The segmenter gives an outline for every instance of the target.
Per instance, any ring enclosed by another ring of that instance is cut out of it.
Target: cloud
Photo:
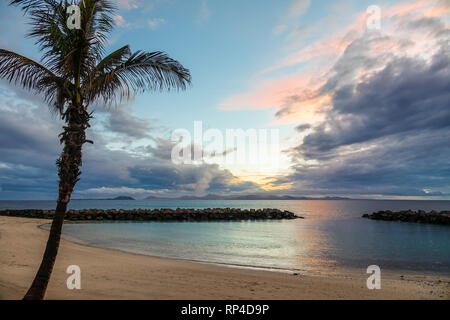
[[[430,63],[422,59],[398,58],[392,61],[381,70],[360,83],[346,84],[335,91],[333,95],[333,109],[327,113],[327,119],[314,129],[313,133],[305,137],[301,148],[307,157],[314,157],[318,154],[331,151],[339,147],[372,140],[384,136],[407,132],[413,133],[420,130],[439,130],[450,126],[450,57],[450,50],[444,46],[432,59]],[[339,73],[347,74],[348,70],[342,69]],[[339,85],[339,81],[333,81],[333,86]]]
[[[450,31],[442,16],[436,14],[443,3],[418,1],[382,8],[383,19],[381,31],[366,30],[366,13],[359,14],[349,26],[337,33],[329,35],[287,55],[281,63],[266,69],[260,74],[262,80],[258,82],[247,92],[230,97],[221,104],[221,109],[233,111],[248,109],[275,109],[275,124],[294,123],[300,140],[297,145],[287,151],[291,156],[293,174],[279,177],[272,182],[272,188],[289,185],[289,191],[296,194],[352,195],[369,197],[390,196],[404,196],[425,197],[450,195],[450,147],[448,143],[450,136]],[[272,72],[291,68],[288,76],[271,76]],[[301,63],[300,71],[291,71]]]
[[[295,129],[299,132],[303,132],[311,128],[312,126],[309,124],[302,124],[295,127]]]
[[[58,117],[51,114],[46,106],[42,104],[36,106],[20,98],[11,90],[6,89],[2,86],[0,92],[2,98],[0,104],[0,155],[0,183],[2,187],[0,194],[3,198],[15,198],[16,194],[46,194],[46,188],[55,188],[55,181],[57,181],[57,173],[55,164],[60,148],[58,137],[62,123]]]
[[[162,138],[151,137],[149,133],[155,133],[147,121],[135,117],[128,106],[94,113],[96,117],[91,122],[93,127],[87,131],[88,138],[94,140],[94,145],[86,144],[83,149],[83,162],[81,179],[76,186],[73,198],[88,197],[95,195],[143,195],[156,194],[162,196],[170,196],[212,193],[222,194],[227,193],[252,192],[260,189],[258,185],[243,181],[235,184],[236,177],[229,171],[222,169],[216,164],[201,163],[188,165],[175,165],[170,158],[173,143]],[[27,94],[22,97],[7,85],[1,85],[0,90],[0,162],[0,199],[56,199],[58,177],[55,162],[61,151],[58,135],[62,130],[63,123],[58,116],[51,114],[42,102],[28,100]],[[129,142],[138,139],[149,139],[148,145],[135,147]],[[120,149],[111,149],[107,146],[112,143],[119,143],[126,146]]]
[[[310,0],[292,0],[286,13],[281,22],[272,29],[273,35],[277,36],[281,35],[291,28],[295,31],[291,33],[290,38],[295,34],[299,34],[310,27],[306,25],[301,26],[297,26],[298,20],[306,13],[310,6],[311,2]]]
[[[102,196],[111,195],[111,196],[118,195],[138,195],[140,196],[153,194],[157,194],[160,193],[152,190],[148,190],[141,188],[119,187],[99,187],[97,188],[92,188],[88,189],[78,192],[78,194],[87,195],[104,195]]]
[[[426,6],[422,3],[411,5],[406,4],[382,8],[383,18],[383,28],[379,31],[366,30],[366,12],[357,14],[354,21],[338,32],[328,35],[286,55],[280,62],[270,67],[263,69],[247,92],[236,94],[225,99],[219,107],[224,110],[275,109],[276,124],[287,124],[299,121],[315,123],[323,120],[323,114],[332,107],[331,98],[337,82],[342,83],[361,78],[381,69],[392,60],[399,57],[421,57],[428,60],[440,47],[440,43],[449,37],[449,32],[440,16],[424,17],[425,13],[433,7],[428,2]],[[272,76],[274,71],[286,70],[291,67],[287,76]],[[300,72],[291,70],[301,64]],[[342,55],[350,58],[341,59]]]
[[[288,151],[292,160],[291,173],[273,179],[268,185],[271,189],[296,194],[350,195],[376,197],[383,196],[448,197],[450,193],[450,145],[450,95],[449,45],[450,31],[443,15],[449,11],[445,1],[415,1],[382,8],[383,22],[381,31],[365,30],[365,13],[357,15],[350,25],[300,48],[291,49],[274,64],[262,70],[248,91],[231,96],[222,102],[221,108],[229,111],[272,109],[277,124],[294,123],[296,144]],[[250,193],[262,191],[257,184],[240,180],[229,171],[213,164],[174,165],[170,160],[172,142],[156,135],[154,124],[150,120],[136,117],[128,106],[98,113],[87,136],[96,143],[85,146],[81,180],[75,190],[77,196],[102,195],[175,195],[215,193]],[[1,84],[0,92],[0,198],[55,198],[57,189],[56,160],[61,149],[57,136],[63,123],[56,115],[51,115],[39,96],[30,94],[13,86]],[[286,36],[287,41],[296,42],[312,25],[298,24],[297,18],[291,21],[283,20],[275,32]],[[123,9],[132,10],[132,0],[121,3]],[[296,12],[300,18],[302,12],[300,4]],[[206,21],[210,13],[205,0],[206,9]],[[121,146],[112,149],[114,142]]]
[[[125,18],[124,20],[123,16],[119,15],[115,15],[113,18],[116,25],[120,27],[129,27],[130,25],[129,23],[125,22]]]
[[[129,10],[133,9],[137,9],[139,6],[137,1],[133,0],[117,0],[118,8],[121,9]]]
[[[147,23],[150,29],[154,30],[158,28],[161,25],[166,23],[166,20],[162,18],[154,18],[147,20]]]
[[[248,93],[240,94],[228,98],[220,104],[219,108],[228,111],[251,110],[271,109],[275,110],[275,124],[280,124],[297,123],[300,119],[304,122],[316,123],[323,120],[323,111],[329,108],[331,97],[328,95],[320,95],[319,90],[324,83],[323,79],[316,79],[314,73],[310,72],[305,72],[304,74],[296,75],[274,80],[268,80],[263,83],[259,83],[252,88]]]
[[[281,184],[289,182],[293,184],[292,189],[298,192],[316,194],[352,194],[369,196],[414,196],[419,197],[442,196],[450,194],[450,146],[448,142],[450,138],[450,39],[445,36],[445,26],[437,21],[414,20],[408,26],[430,29],[432,53],[423,54],[422,50],[414,50],[404,55],[370,49],[391,40],[380,35],[374,36],[366,35],[352,42],[334,66],[327,81],[318,93],[330,95],[332,108],[325,112],[325,119],[312,127],[297,147],[290,150],[293,161],[293,174],[279,179],[277,183]],[[298,127],[303,130],[307,126]]]
[[[150,127],[149,121],[137,117],[132,114],[131,108],[127,105],[122,105],[108,111],[106,120],[103,122],[106,129],[111,132],[120,134],[130,138],[140,139],[149,138],[151,139],[153,137],[149,133],[154,129]]]
[[[309,9],[311,2],[310,0],[292,0],[291,4],[288,11],[288,17],[294,19],[298,18],[305,14],[308,9]]]
[[[412,135],[404,133],[393,136],[379,138],[370,142],[355,144],[342,149],[333,156],[317,158],[313,161],[300,161],[294,166],[295,170],[293,174],[280,178],[276,183],[281,184],[288,182],[292,183],[292,191],[303,194],[325,194],[354,195],[370,197],[383,196],[432,196],[433,194],[424,192],[423,189],[432,189],[435,196],[439,192],[450,195],[450,186],[448,179],[450,172],[450,148],[446,142],[450,139],[450,132],[447,128],[433,131],[424,131]]]

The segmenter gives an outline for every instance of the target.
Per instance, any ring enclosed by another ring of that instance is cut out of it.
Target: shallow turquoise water
[[[260,208],[269,207],[289,210],[307,218],[303,220],[268,221],[218,222],[119,222],[66,224],[63,231],[65,236],[90,245],[119,249],[135,253],[228,264],[295,270],[321,270],[341,266],[365,268],[372,263],[386,269],[403,269],[439,272],[450,274],[450,227],[443,226],[395,222],[373,221],[360,218],[361,214],[384,209],[398,210],[403,209],[450,210],[450,201],[383,201],[351,200],[327,201],[315,200],[263,201],[199,201],[195,200],[173,201],[154,200],[144,201],[126,201],[90,200],[88,201],[72,201],[71,208],[75,209],[88,208],[174,208],[178,207],[195,208],[229,207],[250,208]],[[53,208],[54,202],[31,202],[0,201],[0,208]]]

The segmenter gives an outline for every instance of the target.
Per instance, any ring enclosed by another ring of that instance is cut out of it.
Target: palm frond
[[[113,30],[114,26],[113,14],[117,8],[113,2],[106,0],[86,0],[81,2],[80,1],[81,14],[82,18],[81,25],[82,31],[83,29],[85,39],[91,44],[91,51],[99,57],[103,54],[104,46],[108,39],[108,34]]]
[[[101,96],[106,101],[110,101],[115,98],[117,93],[120,92],[120,97],[129,97],[133,91],[141,92],[147,90],[164,90],[179,89],[184,90],[191,82],[191,78],[190,71],[182,66],[179,62],[169,57],[164,52],[146,52],[138,51],[133,54],[127,54],[124,46],[122,53],[116,51],[110,59],[116,66],[108,71],[103,67],[97,70],[97,75],[90,83],[86,85],[84,90],[89,93],[88,100],[92,101]]]
[[[20,84],[24,88],[34,90],[35,92],[44,94],[45,100],[53,103],[58,110],[62,108],[61,101],[61,97],[67,96],[65,91],[70,90],[70,85],[68,82],[57,76],[50,70],[43,65],[33,60],[11,51],[0,49],[0,77],[16,84]]]
[[[24,12],[29,14],[31,22],[31,29],[28,36],[36,39],[36,43],[44,53],[43,59],[52,71],[71,80],[81,79],[87,76],[101,58],[104,52],[104,47],[108,39],[108,35],[114,27],[113,16],[115,5],[107,0],[88,0],[78,1],[81,13],[81,29],[69,29],[67,22],[68,17],[67,8],[71,3],[67,1],[43,0],[14,0],[9,4],[19,6]]]
[[[22,10],[26,13],[31,10],[38,10],[47,9],[49,5],[56,2],[55,0],[12,0],[11,2],[10,0],[10,5],[20,6]]]
[[[113,52],[107,56],[102,59],[97,65],[94,71],[94,73],[103,72],[109,72],[109,71],[127,61],[131,53],[129,45],[126,45],[121,48]]]

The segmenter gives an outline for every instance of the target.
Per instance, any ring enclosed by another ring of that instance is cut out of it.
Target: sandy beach
[[[45,299],[284,299],[294,300],[299,299],[449,299],[450,276],[435,274],[424,274],[398,271],[382,271],[382,288],[378,290],[368,290],[366,286],[367,275],[364,270],[343,270],[331,275],[307,275],[227,267],[181,260],[136,255],[113,250],[90,247],[62,240],[59,253]],[[33,278],[41,259],[47,238],[48,232],[39,228],[41,224],[49,223],[49,220],[4,217],[0,217],[0,299],[20,299],[26,291]],[[64,272],[69,265],[78,265],[81,269],[81,290],[67,290],[66,280],[69,275]]]

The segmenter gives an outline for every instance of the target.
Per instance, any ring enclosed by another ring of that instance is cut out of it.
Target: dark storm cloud
[[[301,132],[305,131],[311,128],[312,126],[309,124],[302,124],[295,127],[295,129],[296,131]]]
[[[439,19],[437,18],[425,17],[420,19],[405,23],[399,25],[399,28],[406,28],[423,32],[430,36],[439,36],[439,33],[443,30],[445,30],[445,24]]]
[[[177,166],[167,162],[164,162],[149,166],[144,165],[133,168],[130,171],[131,176],[139,180],[141,184],[150,189],[156,188],[169,189],[183,189],[187,188],[197,192],[202,193],[209,189],[211,183],[212,184],[226,186],[233,177],[230,172],[220,169],[216,164],[190,165],[183,165]]]
[[[107,118],[104,124],[106,129],[112,132],[118,133],[126,136],[130,138],[135,138],[139,139],[148,138],[152,138],[150,134],[152,129],[148,121],[135,117],[132,113],[130,108],[126,106],[122,105],[115,108],[109,110]]]
[[[377,52],[372,48],[392,40],[380,34],[365,34],[351,43],[334,66],[324,86],[320,89],[319,94],[328,94],[332,96],[331,107],[325,114],[325,120],[311,129],[298,146],[290,151],[294,161],[293,174],[278,179],[278,183],[293,183],[292,192],[307,194],[374,195],[395,196],[450,196],[450,34],[442,22],[434,18],[424,18],[413,21],[399,21],[399,29],[419,30],[435,42],[434,51],[426,55],[396,55],[389,50]],[[395,43],[407,52],[410,45],[406,40]],[[300,132],[307,128],[299,125]]]
[[[155,140],[157,142],[156,146],[148,146],[145,150],[146,152],[150,154],[155,158],[160,160],[169,161],[171,158],[171,154],[173,146],[174,146],[172,142],[168,140],[160,138],[159,138]]]
[[[245,190],[249,192],[261,191],[255,183],[248,183],[244,182],[236,183],[230,183],[235,178],[230,171],[222,169],[216,164],[207,163],[176,165],[171,162],[171,154],[174,143],[168,140],[158,138],[156,146],[149,146],[145,149],[149,156],[148,162],[134,167],[130,171],[130,176],[134,179],[138,180],[139,184],[149,189],[168,189],[190,191],[198,195],[202,195],[207,192],[210,193],[237,192]],[[202,151],[199,146],[191,145],[191,154],[193,155],[195,151],[200,152]]]
[[[203,195],[207,193],[222,193],[228,191],[239,191],[245,188],[250,192],[258,189],[257,185],[244,183],[230,184],[235,177],[227,170],[220,169],[217,164],[189,164],[177,165],[171,162],[168,146],[172,144],[160,138],[158,145],[147,149],[152,151],[142,156],[134,157],[123,151],[113,151],[105,149],[91,149],[86,155],[85,172],[79,184],[78,190],[95,190],[104,187],[111,189],[125,187],[129,188],[144,189],[150,192],[164,190],[166,195],[188,194]]]
[[[295,173],[279,182],[294,181],[300,182],[297,187],[306,192],[325,194],[372,194],[395,195],[426,195],[424,189],[438,190],[442,189],[447,191],[450,186],[449,180],[450,174],[450,147],[448,143],[450,139],[450,130],[441,129],[433,131],[426,131],[412,135],[406,133],[378,139],[373,145],[364,145],[367,149],[362,151],[358,150],[362,145],[355,146],[355,150],[348,150],[348,153],[325,160],[321,160],[319,164],[309,164],[297,165]]]
[[[25,194],[45,192],[47,188],[53,188],[57,179],[55,162],[60,149],[58,137],[58,128],[61,123],[57,117],[51,115],[47,107],[42,105],[37,107],[22,101],[16,101],[13,96],[8,95],[1,101],[0,110],[0,179],[1,193],[7,198],[14,198],[18,192]]]
[[[333,96],[333,110],[328,113],[326,121],[314,129],[312,133],[305,137],[299,149],[307,158],[314,158],[326,155],[330,151],[339,147],[368,141],[390,135],[407,132],[413,133],[422,130],[438,130],[450,127],[450,53],[447,48],[443,48],[432,59],[431,63],[407,58],[396,59],[390,63],[381,71],[364,82],[345,86],[336,91]]]

